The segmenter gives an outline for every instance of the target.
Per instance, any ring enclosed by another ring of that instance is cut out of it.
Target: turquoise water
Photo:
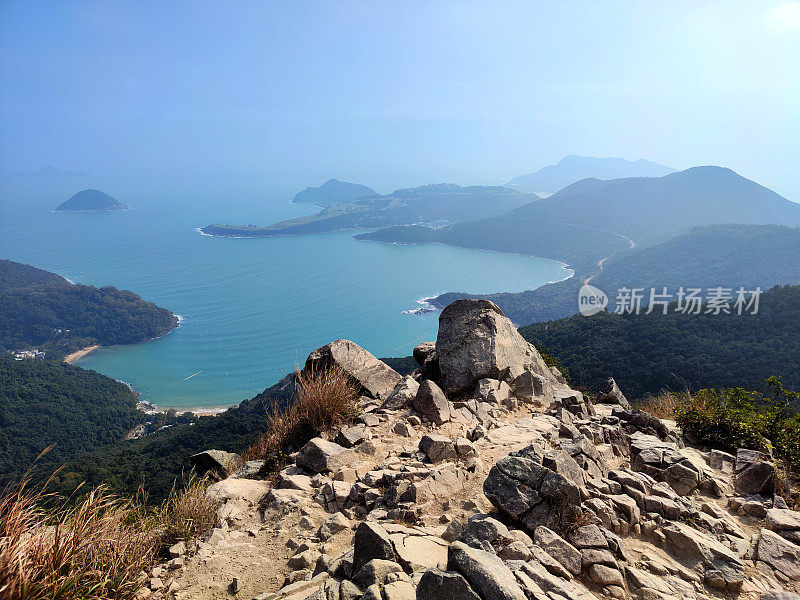
[[[353,232],[268,239],[232,239],[203,236],[195,228],[214,222],[261,224],[314,212],[314,207],[289,204],[290,194],[247,191],[234,194],[179,191],[137,191],[133,185],[100,188],[134,207],[129,211],[73,214],[51,212],[54,206],[86,185],[7,182],[0,187],[0,256],[50,270],[77,282],[129,289],[183,317],[181,326],[162,338],[137,345],[102,348],[76,363],[131,384],[145,399],[161,407],[191,408],[228,406],[258,393],[303,362],[310,351],[336,338],[349,338],[378,356],[407,356],[418,342],[436,338],[438,313],[408,316],[401,311],[419,306],[415,300],[447,291],[491,292],[528,290],[570,275],[558,262],[537,258],[432,245],[403,246],[353,240]]]

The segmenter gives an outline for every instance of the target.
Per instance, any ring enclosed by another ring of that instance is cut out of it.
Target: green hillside
[[[781,375],[787,388],[800,389],[800,286],[775,287],[761,296],[758,314],[706,314],[694,315],[680,313],[670,309],[666,315],[657,310],[648,315],[602,313],[589,317],[579,315],[524,327],[519,330],[527,340],[546,348],[568,368],[574,383],[596,390],[607,377],[614,377],[628,398],[638,398],[664,389],[681,390],[686,386],[690,389],[740,387],[762,391],[764,379],[772,375]]]
[[[59,358],[73,350],[95,344],[107,345],[136,343],[162,335],[177,325],[177,317],[169,311],[144,300],[132,292],[111,287],[98,288],[84,285],[74,285],[58,275],[15,262],[2,260],[0,267],[0,352],[35,346],[48,352],[48,358]]]

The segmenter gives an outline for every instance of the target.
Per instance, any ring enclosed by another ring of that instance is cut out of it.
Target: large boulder
[[[419,582],[417,589],[417,600],[481,600],[463,576],[458,573],[446,571],[442,571],[438,569],[430,569],[423,574]]]
[[[485,495],[495,506],[513,520],[521,522],[532,534],[540,524],[556,530],[578,521],[581,515],[581,500],[582,476],[575,462],[564,451],[555,451],[543,456],[534,445],[500,459],[491,469],[483,487]]]
[[[766,529],[761,529],[756,551],[756,557],[758,561],[764,562],[787,578],[793,581],[800,581],[800,546],[790,542],[775,533]]]
[[[415,398],[419,389],[419,383],[410,376],[405,376],[384,401],[381,408],[387,410],[398,410],[404,408],[412,402]]]
[[[690,563],[708,578],[719,579],[729,591],[739,591],[743,584],[745,572],[745,565],[737,555],[727,547],[709,535],[680,522],[675,522],[661,529],[665,537],[664,548],[669,552],[686,564]]]
[[[297,456],[296,461],[297,465],[314,473],[334,472],[347,465],[347,459],[350,455],[345,447],[322,438],[314,438],[301,448]]]
[[[396,561],[396,556],[388,533],[385,528],[375,522],[363,521],[356,530],[354,538],[353,572],[356,573],[366,564],[375,559],[390,561]]]
[[[494,303],[486,300],[464,299],[452,303],[443,310],[439,318],[439,327],[436,348],[440,372],[440,383],[447,394],[468,393],[479,379],[490,378],[512,382],[527,370],[551,380],[553,376],[534,347],[521,336],[514,325]]]
[[[350,378],[360,389],[361,393],[380,400],[385,400],[402,380],[402,376],[363,348],[349,340],[340,339],[330,343],[314,351],[308,356],[304,369],[308,371],[323,371],[332,367],[337,367],[347,374]]]

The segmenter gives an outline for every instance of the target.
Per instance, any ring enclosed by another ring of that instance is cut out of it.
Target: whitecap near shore
[[[403,310],[402,314],[416,315],[430,313],[439,310],[438,308],[430,303],[430,299],[431,300],[437,297],[435,296],[431,296],[427,297],[424,297],[416,300],[416,303],[420,305],[418,308],[412,309]]]

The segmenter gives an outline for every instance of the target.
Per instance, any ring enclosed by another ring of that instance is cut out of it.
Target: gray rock
[[[373,398],[383,400],[387,398],[402,379],[397,372],[352,341],[341,339],[330,343],[312,352],[307,359],[304,370],[308,372],[313,371],[323,371],[335,366],[339,368],[350,377],[355,384],[359,387],[361,392]]]
[[[398,410],[411,404],[416,396],[419,388],[419,383],[410,376],[405,376],[398,384],[382,404],[381,408],[387,410]]]
[[[420,386],[413,402],[413,408],[428,419],[439,425],[450,420],[452,413],[452,407],[442,391],[432,380],[425,380]]]
[[[377,523],[369,521],[364,521],[357,527],[353,542],[353,564],[352,569],[354,573],[359,572],[363,566],[374,559],[379,559],[389,561],[396,561],[396,556],[388,533],[384,527]]]
[[[597,403],[602,404],[616,404],[621,406],[627,410],[631,410],[631,405],[619,388],[617,384],[613,378],[608,378],[605,382],[597,399]]]
[[[439,364],[436,349],[436,342],[424,342],[413,349],[413,354],[414,358],[420,366],[422,373],[422,378],[437,381],[440,376]]]
[[[800,547],[786,540],[777,534],[766,529],[761,529],[758,544],[756,550],[756,559],[765,563],[791,580],[800,582]]]
[[[800,595],[790,592],[782,590],[773,589],[762,593],[759,600],[800,600]]]
[[[529,402],[537,398],[552,396],[553,390],[552,381],[546,376],[529,369],[526,369],[512,381],[511,387],[515,396],[525,401]]]
[[[199,476],[207,474],[218,480],[226,478],[230,472],[237,468],[241,463],[241,459],[238,454],[213,449],[197,453],[190,457],[190,462]]]
[[[770,497],[774,494],[776,477],[775,465],[762,452],[740,448],[737,452],[736,459],[734,485],[737,492],[741,494],[757,494]]]
[[[419,448],[428,458],[431,462],[436,463],[456,457],[456,451],[453,443],[448,437],[441,435],[434,434],[432,435],[425,435],[420,439]]]
[[[774,508],[768,510],[766,516],[766,521],[765,526],[769,529],[776,532],[785,531],[795,531],[800,530],[800,512],[787,509]]]
[[[488,378],[511,381],[528,370],[548,378],[552,376],[537,351],[519,333],[513,324],[494,303],[486,300],[465,299],[454,302],[446,307],[440,315],[436,348],[441,376],[440,381],[447,394],[468,393],[479,379]]]
[[[388,575],[392,573],[402,572],[402,567],[396,562],[389,560],[376,559],[371,560],[358,569],[351,580],[363,588],[378,584],[383,584],[386,580]]]
[[[485,551],[472,548],[460,542],[453,542],[450,546],[448,554],[448,570],[459,572],[469,583],[472,588],[484,599],[499,600],[526,600],[526,596],[517,583],[516,579],[510,569],[495,555]]]
[[[547,527],[540,526],[535,529],[534,540],[536,544],[568,571],[574,575],[580,574],[582,567],[582,561],[581,552],[576,548]]]
[[[472,398],[492,404],[500,404],[509,398],[512,392],[511,388],[506,382],[488,378],[483,378],[478,381],[472,394]]]
[[[365,440],[368,436],[366,425],[362,423],[340,430],[334,439],[334,442],[337,443],[345,448],[351,448]]]
[[[731,591],[739,591],[743,583],[745,566],[738,556],[715,539],[683,523],[672,523],[660,529],[664,535],[664,548],[674,555],[682,558],[682,562],[693,561],[695,565],[701,572],[718,571],[718,575],[724,578],[726,588]]]
[[[345,458],[346,449],[338,444],[319,438],[314,438],[307,443],[299,452],[296,459],[296,464],[301,467],[315,473],[333,472],[345,466],[347,462]]]
[[[603,586],[609,586],[613,585],[622,587],[624,584],[624,579],[619,570],[600,564],[593,564],[588,569],[588,573],[591,580]]]
[[[581,513],[581,492],[579,487],[566,476],[554,470],[559,468],[563,461],[549,460],[550,468],[541,464],[542,458],[538,455],[535,445],[511,454],[499,460],[491,469],[483,487],[485,495],[500,510],[513,519],[523,523],[529,532],[534,532],[537,526],[544,525],[552,529],[560,529],[562,524],[575,521]]]
[[[417,587],[417,600],[481,600],[463,576],[455,572],[432,569],[425,572],[422,576]]]

